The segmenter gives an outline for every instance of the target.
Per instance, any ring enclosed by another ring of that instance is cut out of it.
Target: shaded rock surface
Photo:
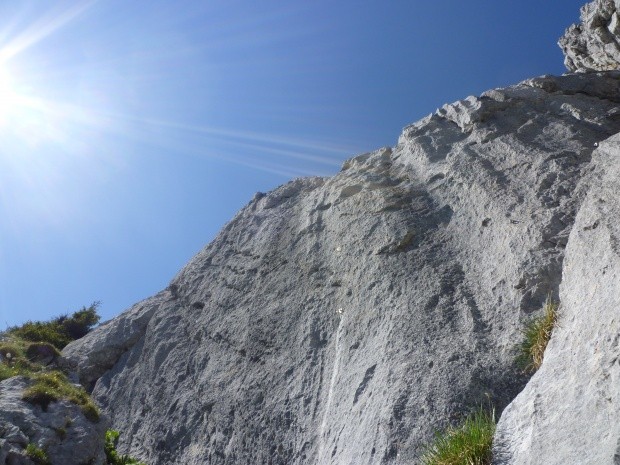
[[[601,144],[593,156],[594,171],[584,180],[589,186],[588,195],[578,214],[570,236],[565,258],[561,291],[561,306],[559,323],[546,350],[543,364],[524,390],[504,412],[499,423],[495,441],[496,463],[513,465],[540,464],[620,464],[620,334],[620,286],[620,222],[620,136],[616,135]]]
[[[565,65],[570,71],[583,72],[616,70],[620,68],[620,0],[596,0],[585,5],[581,10],[581,23],[573,25],[568,29],[558,43],[565,54]]]
[[[15,377],[0,382],[0,465],[31,465],[35,464],[26,456],[25,448],[32,443],[45,452],[53,465],[81,465],[85,464],[102,465],[106,463],[103,445],[108,422],[102,418],[96,423],[89,421],[78,406],[67,401],[51,402],[44,412],[40,406],[35,406],[22,400],[23,391],[28,387],[29,381],[22,377]]]
[[[589,184],[580,181],[592,173],[592,153],[599,142],[620,131],[620,72],[541,77],[451,104],[404,130],[396,146],[355,157],[345,163],[341,172],[330,178],[297,179],[269,193],[257,195],[174,279],[168,288],[68,346],[62,353],[122,434],[120,448],[153,464],[412,464],[435,431],[488,399],[502,410],[526,384],[512,364],[523,321],[540,308],[548,292],[558,296],[566,245]]]

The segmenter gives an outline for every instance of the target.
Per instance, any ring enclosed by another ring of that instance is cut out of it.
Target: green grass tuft
[[[35,464],[40,465],[52,465],[48,457],[46,452],[42,449],[38,447],[33,443],[29,443],[26,448],[26,454]]]
[[[42,362],[46,360],[52,361],[61,355],[59,350],[51,344],[46,342],[33,342],[28,344],[25,351],[25,355],[29,361],[35,363]]]
[[[436,435],[435,440],[426,450],[422,458],[422,465],[489,465],[491,461],[491,449],[493,437],[495,430],[495,421],[494,410],[490,413],[481,408],[466,418],[461,425],[449,428],[444,432]]]
[[[107,430],[105,438],[105,445],[104,447],[108,465],[145,465],[145,464],[127,455],[119,455],[116,449],[118,441],[120,435],[118,431],[112,430]]]
[[[41,367],[29,361],[26,355],[28,347],[28,343],[14,338],[10,338],[0,342],[0,354],[1,358],[0,367],[0,381],[19,375],[30,377],[34,373],[40,370]]]
[[[522,368],[525,373],[535,373],[542,364],[545,350],[550,339],[554,328],[557,322],[559,305],[549,297],[546,301],[543,310],[543,314],[539,317],[532,320],[526,325],[523,334],[524,339],[519,348],[519,354],[517,357],[517,364]]]
[[[98,421],[99,417],[99,413],[98,409],[86,391],[81,387],[71,384],[65,375],[58,371],[50,371],[52,372],[37,373],[32,378],[34,382],[24,393],[22,399],[36,405],[40,405],[45,411],[49,404],[58,400],[65,399],[79,406],[86,418],[94,422]]]

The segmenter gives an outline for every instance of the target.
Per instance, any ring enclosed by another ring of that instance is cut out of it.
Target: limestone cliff
[[[616,70],[620,68],[620,0],[597,0],[585,5],[581,10],[581,24],[571,26],[560,40],[559,44],[565,54],[565,65],[571,71],[582,72]]]
[[[408,463],[438,428],[488,397],[501,409],[524,387],[512,361],[523,319],[540,307],[548,291],[557,294],[566,243],[585,193],[579,182],[591,166],[591,155],[597,143],[620,130],[617,108],[620,86],[619,73],[539,78],[458,102],[405,129],[397,145],[353,158],[332,178],[298,179],[252,201],[178,275],[167,290],[139,304],[65,350],[65,356],[77,363],[83,382],[94,387],[94,396],[125,436],[128,450],[151,463],[218,464],[256,463],[303,464]]]
[[[541,370],[501,418],[496,452],[508,463],[556,463],[550,460],[515,457],[525,448],[536,454],[549,452],[531,437],[565,425],[570,414],[557,416],[558,401],[567,411],[583,391],[576,383],[564,397],[557,382],[581,382],[594,373],[600,398],[584,404],[575,419],[600,423],[616,408],[614,356],[605,344],[615,344],[612,317],[595,312],[615,308],[617,262],[613,220],[617,173],[616,139],[604,141],[620,131],[620,71],[544,76],[459,101],[404,129],[396,145],[350,159],[334,177],[297,179],[267,194],[258,194],[173,280],[167,289],[135,306],[65,349],[64,355],[123,436],[121,448],[152,464],[297,464],[415,464],[422,447],[437,430],[481,403],[492,402],[501,412],[527,383],[513,363],[524,320],[539,310],[548,292],[562,299],[562,322]],[[595,446],[584,435],[583,444],[565,438],[567,451]],[[619,436],[609,430],[604,451],[611,451]],[[544,418],[529,426],[527,418],[542,408]],[[614,463],[582,460],[557,463]],[[566,364],[589,361],[585,367]]]
[[[564,263],[560,297],[562,302],[560,320],[547,349],[542,367],[501,417],[495,439],[495,453],[498,464],[522,465],[529,464],[617,464],[620,456],[620,427],[617,420],[620,416],[620,314],[620,288],[618,284],[620,273],[619,225],[617,219],[620,212],[618,197],[620,190],[620,134],[602,142],[593,157],[594,170],[585,181],[589,186],[587,198],[580,209],[570,235]]]

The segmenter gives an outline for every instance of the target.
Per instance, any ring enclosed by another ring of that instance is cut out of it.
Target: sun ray
[[[91,0],[89,1],[80,3],[66,10],[41,19],[30,26],[9,42],[0,48],[0,63],[6,62],[60,29],[80,16],[92,7],[99,0]]]

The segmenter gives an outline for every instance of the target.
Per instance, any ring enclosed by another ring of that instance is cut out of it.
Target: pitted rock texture
[[[34,465],[33,461],[28,457],[25,450],[30,443],[45,451],[52,465],[105,465],[104,440],[108,422],[104,417],[96,423],[89,421],[82,413],[79,407],[67,401],[51,402],[45,411],[22,400],[23,391],[28,387],[29,381],[22,377],[15,377],[0,382],[0,464],[13,465]]]
[[[412,464],[434,432],[489,399],[501,410],[526,384],[513,363],[523,321],[540,307],[549,291],[557,296],[566,244],[586,189],[578,182],[589,170],[595,145],[620,130],[620,73],[540,77],[457,102],[405,129],[396,146],[355,157],[335,177],[297,179],[269,193],[257,195],[174,279],[169,288],[67,347],[63,356],[75,367],[117,429],[123,431],[120,448],[153,464],[330,464]]]
[[[580,209],[569,239],[564,266],[561,294],[560,320],[545,353],[543,364],[524,390],[504,412],[498,425],[494,449],[497,464],[518,465],[556,464],[613,465],[619,463],[620,451],[620,362],[620,288],[618,284],[620,277],[620,204],[618,196],[620,192],[620,136],[616,135],[601,144],[592,157],[595,171],[584,180],[590,186],[586,200]]]
[[[575,72],[608,71],[620,69],[620,0],[596,0],[581,7],[581,23],[573,25],[567,29],[559,44],[565,55],[565,64],[568,70]]]

